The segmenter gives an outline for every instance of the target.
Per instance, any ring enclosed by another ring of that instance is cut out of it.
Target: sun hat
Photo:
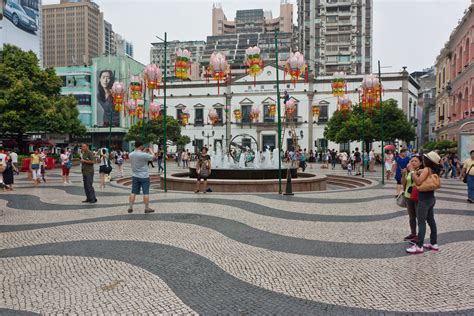
[[[422,155],[427,158],[434,163],[440,166],[441,158],[436,152],[432,151],[427,154]]]

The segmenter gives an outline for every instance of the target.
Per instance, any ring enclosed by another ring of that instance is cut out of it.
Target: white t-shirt
[[[12,160],[12,163],[18,163],[18,154],[14,152],[11,152],[10,156]]]
[[[69,156],[66,152],[65,154],[61,154],[60,156],[61,160],[61,164],[64,165],[69,161]]]

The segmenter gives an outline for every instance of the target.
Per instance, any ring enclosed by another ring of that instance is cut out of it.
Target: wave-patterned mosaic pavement
[[[62,186],[57,174],[52,172],[49,183],[36,189],[22,179],[14,193],[0,193],[1,224],[0,263],[2,290],[0,294],[0,314],[99,314],[308,315],[474,315],[474,207],[465,201],[465,186],[458,180],[443,180],[443,189],[437,192],[436,219],[438,224],[440,251],[411,256],[405,254],[406,243],[401,240],[409,233],[407,213],[394,203],[394,183],[363,189],[306,194],[284,197],[273,194],[196,194],[154,192],[151,197],[155,214],[143,214],[143,204],[136,205],[134,214],[126,214],[128,189],[115,183],[98,192],[98,205],[82,204],[83,192],[78,174],[73,175],[74,185]]]

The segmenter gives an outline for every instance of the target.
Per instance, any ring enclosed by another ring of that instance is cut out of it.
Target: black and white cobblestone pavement
[[[143,203],[138,203],[133,214],[126,213],[129,189],[113,181],[104,190],[95,185],[99,202],[94,205],[80,203],[84,198],[79,167],[72,169],[72,185],[63,185],[58,170],[48,171],[48,183],[36,188],[22,175],[17,178],[15,192],[0,192],[0,278],[2,289],[0,296],[0,315],[68,314],[81,315],[134,315],[149,314],[174,315],[474,315],[474,205],[466,203],[466,187],[458,180],[443,180],[443,188],[436,193],[437,201],[435,212],[439,234],[440,251],[411,256],[405,254],[406,243],[401,240],[409,233],[406,211],[394,204],[395,186],[394,181],[361,189],[342,189],[333,187],[329,192],[299,193],[292,197],[250,192],[242,194],[199,194],[153,190],[151,198],[155,214],[143,214]],[[319,166],[306,171],[319,173],[344,175],[343,171],[321,170]],[[370,173],[367,178],[380,181],[380,173]],[[172,163],[169,172],[179,170]]]

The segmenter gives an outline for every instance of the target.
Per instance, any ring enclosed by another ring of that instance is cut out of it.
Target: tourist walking
[[[131,193],[129,197],[129,204],[128,213],[132,213],[136,197],[142,190],[143,196],[143,201],[145,205],[144,213],[152,213],[155,211],[149,207],[149,199],[150,179],[148,166],[148,162],[153,159],[154,154],[151,148],[145,149],[143,143],[140,141],[135,141],[135,150],[129,155],[132,171],[132,188]]]
[[[361,175],[361,165],[362,161],[361,157],[361,153],[360,153],[358,148],[355,148],[354,157],[354,163],[356,172],[355,174],[356,176]]]
[[[392,172],[394,156],[393,151],[389,150],[388,149],[384,157],[384,160],[386,172],[386,180],[390,180],[392,176]]]
[[[330,157],[331,161],[332,170],[334,170],[336,165],[337,151],[336,153],[335,149],[332,149],[330,153]]]
[[[210,156],[206,153],[208,153],[208,151],[207,147],[202,147],[201,152],[201,154],[198,161],[196,165],[197,180],[195,193],[199,193],[201,191],[204,193],[206,193],[208,188],[207,185],[207,180],[211,173],[211,161]],[[201,182],[203,182],[203,189],[201,190]]]
[[[124,159],[123,154],[121,150],[117,150],[115,153],[114,157],[115,163],[117,167],[118,172],[120,177],[123,177],[123,167]]]
[[[35,186],[39,184],[41,180],[41,158],[38,149],[35,149],[33,153],[33,154],[30,155],[30,171],[32,175],[33,183],[34,181]]]
[[[158,169],[158,173],[160,173],[164,171],[163,164],[162,165],[164,156],[163,151],[163,150],[159,150],[158,156],[157,159]]]
[[[305,154],[300,150],[302,149],[299,149],[299,168],[300,166],[303,172],[304,172],[306,168],[306,158]]]
[[[18,166],[18,155],[15,150],[14,150],[9,153],[9,154],[11,158],[13,166],[14,166],[16,171],[15,172],[16,175],[19,175]]]
[[[94,154],[90,150],[88,144],[82,144],[81,157],[81,170],[83,177],[84,188],[86,196],[86,200],[82,201],[84,203],[96,203],[97,201],[94,188],[93,189],[94,168],[95,158]]]
[[[69,180],[70,170],[72,166],[72,160],[71,162],[70,152],[62,148],[60,156],[62,172],[63,184],[68,184],[72,183]]]
[[[407,166],[410,161],[410,159],[407,155],[407,150],[405,149],[401,149],[399,156],[397,156],[395,160],[395,164],[396,168],[395,177],[394,177],[397,182],[396,191],[396,197],[398,197],[400,193],[402,186],[402,174],[405,170]]]
[[[369,153],[369,172],[373,172],[375,171],[374,166],[375,168],[375,153],[373,148]]]
[[[435,152],[433,151],[423,156],[423,163],[424,167],[420,173],[415,172],[414,166],[410,165],[409,170],[415,183],[418,194],[418,202],[416,210],[416,216],[418,224],[418,239],[415,245],[405,250],[410,254],[424,253],[424,248],[435,251],[439,250],[437,238],[437,228],[434,216],[434,208],[436,201],[434,191],[439,188],[439,176],[441,169],[441,157]],[[426,223],[428,223],[430,230],[430,243],[424,243],[426,231]]]
[[[3,177],[4,191],[13,191],[14,177],[14,173],[18,171],[17,170],[13,163],[12,158],[11,160],[10,152],[7,152],[6,159],[5,167],[3,173]]]
[[[46,150],[44,149],[40,154],[40,162],[41,178],[45,184],[46,182],[46,177],[45,179],[46,173],[46,162],[47,154],[48,154]]]
[[[189,151],[187,150],[185,151],[183,151],[181,155],[182,165],[183,165],[183,169],[188,168],[189,168],[189,159],[190,159],[189,155]]]
[[[415,243],[419,240],[416,233],[416,211],[418,200],[418,194],[415,188],[415,183],[411,172],[408,172],[408,169],[412,169],[417,175],[423,167],[422,160],[421,156],[413,155],[409,162],[406,169],[402,170],[402,183],[404,187],[403,195],[406,203],[407,212],[409,217],[410,234],[403,239]]]
[[[474,203],[474,150],[470,150],[470,159],[468,159],[464,162],[460,177],[463,182],[467,184],[468,196],[468,197],[467,201],[470,203]]]
[[[102,148],[99,153],[99,170],[100,184],[99,188],[105,188],[105,178],[108,173],[109,175],[109,170],[108,166],[109,162],[107,149],[103,148]]]

